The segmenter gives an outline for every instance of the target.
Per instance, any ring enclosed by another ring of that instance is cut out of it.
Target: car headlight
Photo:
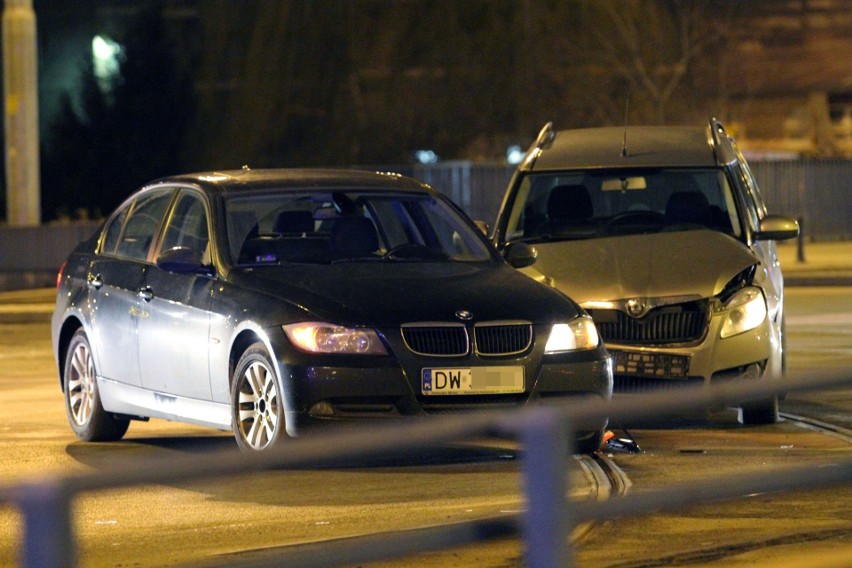
[[[766,301],[761,290],[754,287],[749,287],[738,292],[731,298],[723,308],[727,313],[721,331],[721,338],[731,337],[751,330],[759,326],[765,320],[767,313]]]
[[[290,341],[298,348],[304,351],[313,353],[354,354],[377,355],[388,355],[385,347],[374,330],[358,328],[349,328],[326,323],[314,322],[305,322],[286,325],[282,326]]]
[[[546,354],[570,351],[594,349],[600,344],[599,336],[593,320],[589,317],[584,316],[567,323],[560,323],[554,324],[545,347]]]

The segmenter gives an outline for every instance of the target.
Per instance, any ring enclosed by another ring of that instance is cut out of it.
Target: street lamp
[[[40,223],[39,139],[38,130],[36,20],[31,0],[6,0],[2,17],[4,112],[5,121],[7,221],[10,226],[34,226]]]

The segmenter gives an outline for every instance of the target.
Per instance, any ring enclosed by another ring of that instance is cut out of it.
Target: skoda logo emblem
[[[470,312],[466,310],[459,310],[455,312],[455,316],[459,319],[463,321],[468,321],[472,319],[474,315]]]
[[[647,304],[642,300],[637,298],[635,299],[631,299],[626,302],[626,308],[629,315],[634,318],[638,318],[643,316],[647,313],[648,309]]]

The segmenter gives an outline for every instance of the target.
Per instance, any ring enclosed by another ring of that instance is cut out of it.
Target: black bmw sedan
[[[476,227],[453,203],[425,184],[394,174],[333,170],[244,170],[212,172],[156,180],[129,197],[90,239],[79,244],[62,265],[51,335],[70,424],[78,438],[89,441],[120,440],[132,419],[160,418],[233,431],[240,449],[262,451],[314,424],[519,406],[571,396],[610,397],[612,388],[612,366],[591,318],[568,297],[512,269],[535,261],[534,250],[522,242],[500,256]],[[576,448],[582,453],[597,450],[605,423],[581,434]]]

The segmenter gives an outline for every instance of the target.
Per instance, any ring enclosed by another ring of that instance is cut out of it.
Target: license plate
[[[614,365],[614,374],[642,376],[647,377],[684,379],[688,377],[690,357],[682,355],[662,354],[657,353],[616,351],[610,350]]]
[[[459,368],[423,368],[421,376],[421,392],[425,395],[503,394],[524,392],[524,368],[520,366],[489,366],[485,367]]]

